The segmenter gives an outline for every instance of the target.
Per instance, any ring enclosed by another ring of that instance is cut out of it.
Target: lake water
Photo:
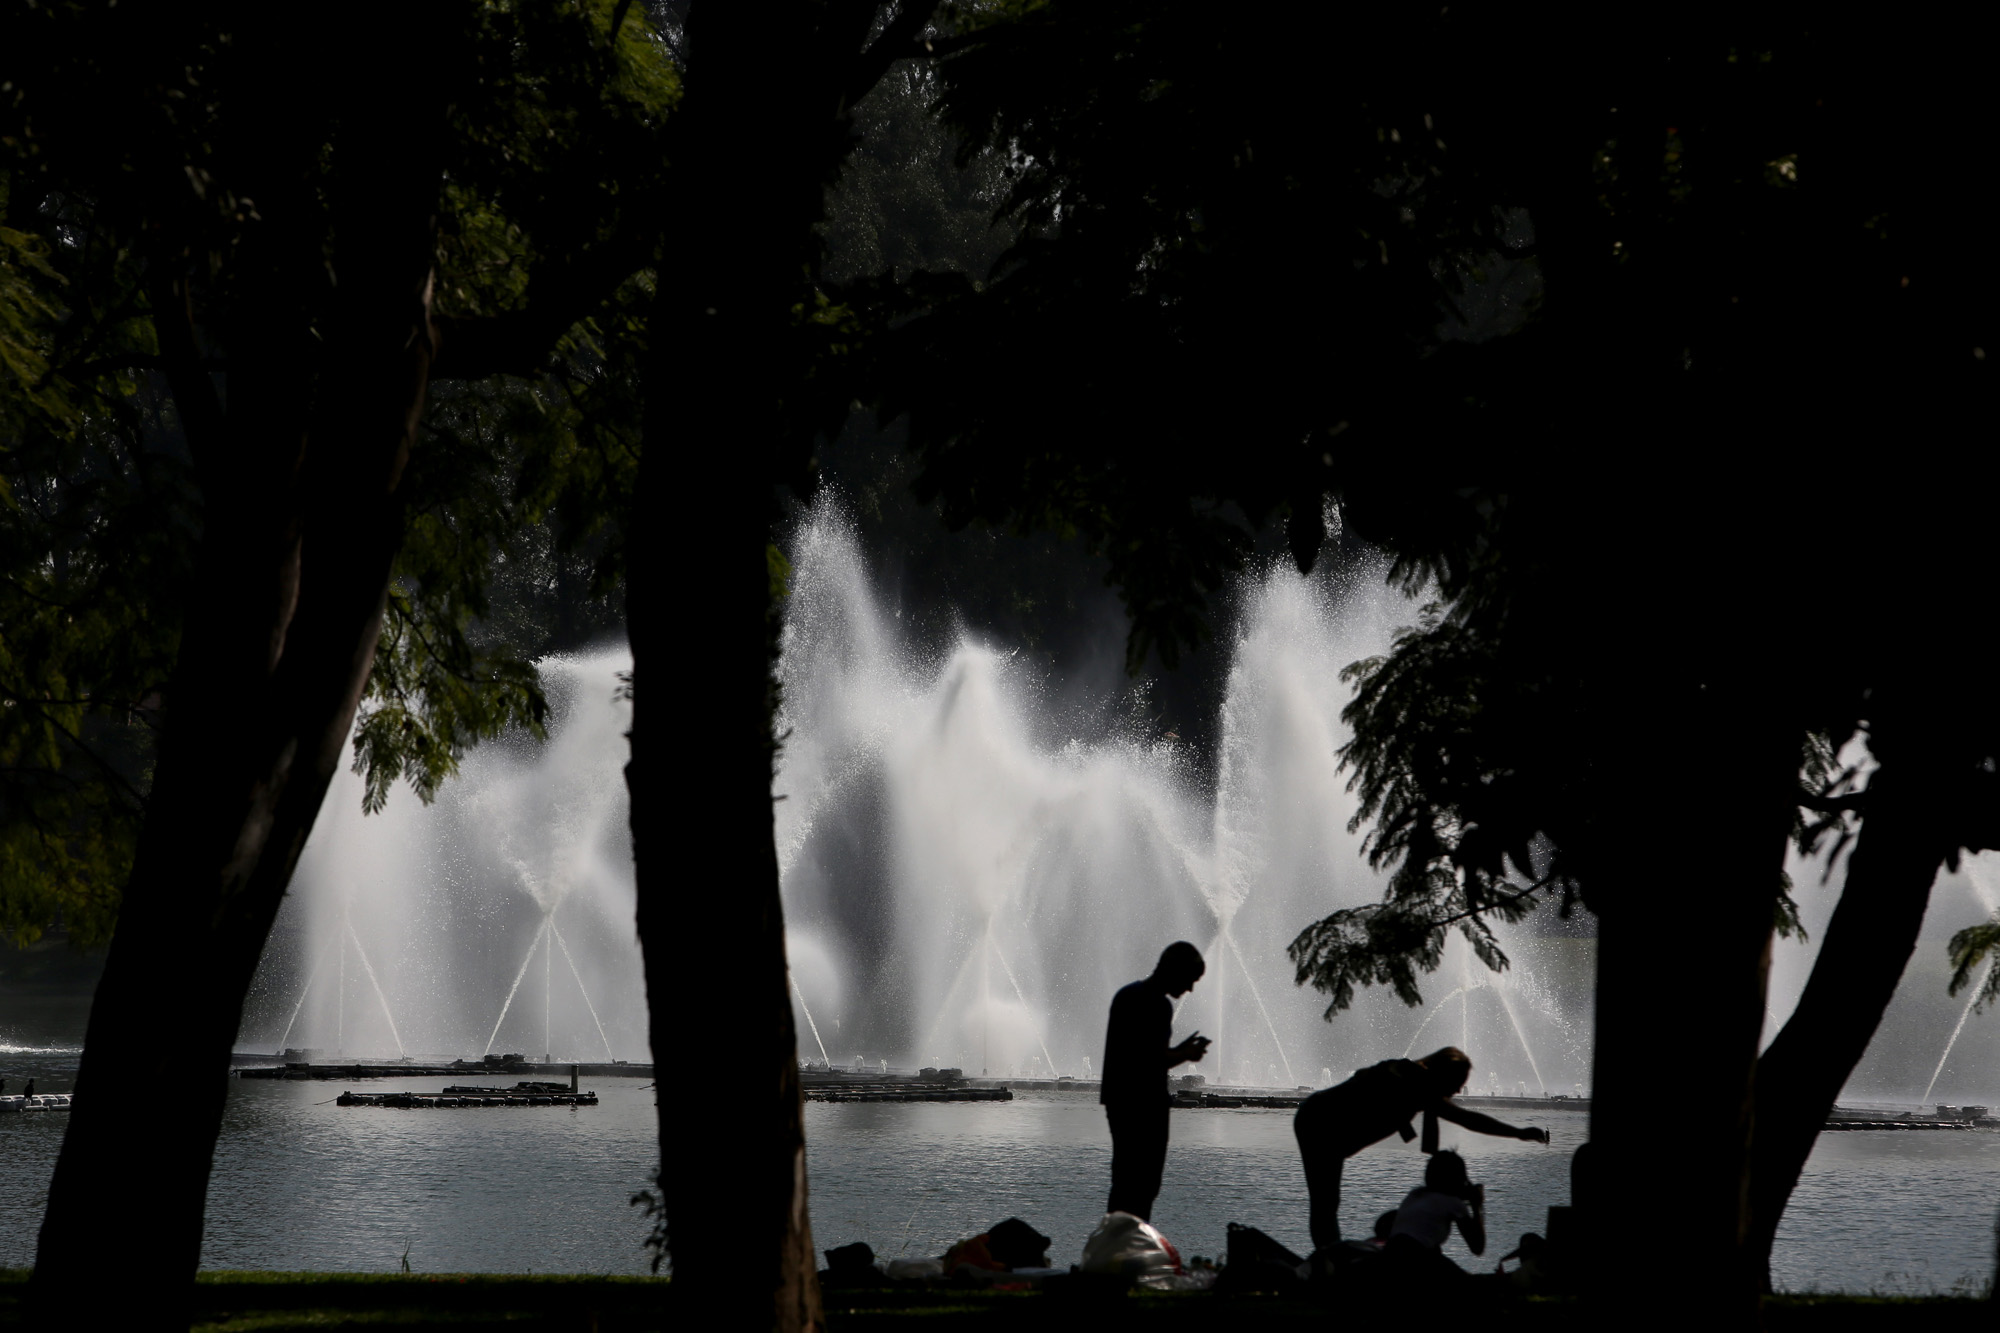
[[[234,1081],[211,1189],[203,1266],[216,1269],[397,1271],[406,1251],[413,1271],[644,1272],[646,1223],[628,1203],[654,1156],[653,1092],[642,1080],[585,1080],[601,1097],[598,1107],[404,1111],[334,1106],[343,1083]],[[1101,1110],[1086,1095],[1021,1092],[1012,1103],[808,1105],[813,1227],[821,1248],[866,1239],[882,1257],[930,1255],[1013,1214],[1053,1236],[1052,1260],[1071,1263],[1101,1211],[1110,1155]],[[2000,1132],[1824,1135],[1795,1196],[1775,1251],[1776,1283],[1785,1290],[1935,1292],[1981,1287],[1991,1271],[1995,1206],[2000,1203]],[[1254,1224],[1303,1253],[1306,1203],[1288,1112],[1246,1109],[1175,1111],[1167,1183],[1154,1220],[1187,1254],[1218,1252],[1230,1220]],[[1581,1113],[1540,1117],[1555,1141],[1549,1146],[1458,1135],[1475,1178],[1486,1182],[1493,1256],[1567,1198],[1567,1159],[1587,1129]],[[0,1216],[38,1218],[66,1116],[0,1116]],[[1392,1141],[1361,1153],[1347,1168],[1343,1224],[1358,1233],[1421,1178],[1421,1156]],[[44,1092],[66,1090],[75,1052],[0,1049],[0,1068],[13,1092],[31,1074]],[[0,1227],[0,1267],[32,1263],[34,1225]],[[367,1091],[436,1090],[436,1079],[358,1084]],[[1634,1196],[1624,1229],[1643,1237],[1645,1198]],[[1650,1238],[1646,1251],[1671,1254],[1670,1238]],[[1454,1258],[1479,1264],[1453,1240]]]

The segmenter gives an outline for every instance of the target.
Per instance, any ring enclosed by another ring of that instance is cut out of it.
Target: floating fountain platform
[[[1454,1104],[1470,1109],[1554,1112],[1558,1111],[1589,1112],[1593,1103],[1588,1096],[1556,1094],[1538,1097],[1470,1094],[1460,1093],[1452,1098]]]
[[[2000,1125],[2000,1120],[1989,1120],[1983,1126],[1967,1122],[1942,1122],[1934,1120],[1870,1120],[1830,1119],[1823,1124],[1823,1131],[1963,1131],[1975,1128]]]
[[[345,1092],[336,1100],[338,1105],[417,1109],[510,1106],[594,1106],[598,1104],[597,1094],[561,1084],[523,1081],[510,1088],[471,1086],[448,1086],[436,1094],[406,1093],[386,1093],[376,1094]]]
[[[233,1060],[245,1061],[232,1070],[234,1077],[250,1079],[308,1080],[357,1080],[361,1079],[455,1077],[485,1074],[569,1075],[573,1072],[585,1077],[654,1078],[654,1065],[623,1062],[536,1062],[514,1059],[503,1061],[459,1061],[435,1063],[395,1060],[248,1064],[249,1057],[238,1055]]]
[[[1251,1108],[1274,1109],[1295,1109],[1301,1105],[1304,1099],[1303,1095],[1238,1095],[1222,1092],[1206,1092],[1180,1091],[1175,1094],[1170,1104],[1175,1109],[1232,1109]]]
[[[963,1076],[954,1070],[926,1070],[916,1075],[881,1074],[811,1067],[800,1074],[806,1100],[824,1102],[1010,1101],[1016,1092],[1058,1092],[1097,1098],[1103,1085],[1098,1080],[1068,1077],[1046,1078]],[[1178,1109],[1295,1109],[1317,1089],[1305,1086],[1265,1087],[1246,1085],[1211,1085],[1183,1078],[1169,1082],[1170,1105]],[[1453,1101],[1470,1109],[1541,1112],[1590,1112],[1590,1098],[1577,1096],[1517,1097],[1461,1094]]]
[[[1937,1105],[1934,1115],[1919,1111],[1894,1112],[1836,1107],[1822,1128],[1827,1131],[1875,1131],[1956,1130],[2000,1128],[2000,1117],[1992,1116],[1990,1107],[1974,1105]]]
[[[43,1094],[34,1096],[18,1095],[0,1096],[0,1114],[67,1111],[71,1109],[71,1094]]]
[[[969,1087],[964,1082],[942,1083],[921,1083],[901,1080],[868,1082],[850,1081],[830,1082],[807,1080],[803,1089],[806,1101],[836,1103],[863,1102],[996,1102],[1014,1100],[1010,1089]]]

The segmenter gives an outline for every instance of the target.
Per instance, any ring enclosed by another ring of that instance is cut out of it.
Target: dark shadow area
[[[425,1327],[590,1330],[643,1330],[684,1327],[700,1312],[677,1308],[667,1280],[468,1275],[210,1274],[195,1285],[194,1322],[214,1331]],[[860,1333],[874,1329],[1032,1327],[1047,1333],[1106,1329],[1243,1330],[1319,1326],[1342,1313],[1313,1298],[1255,1293],[1234,1296],[1149,1294],[1117,1287],[1043,1293],[899,1285],[829,1291],[826,1310],[832,1333]],[[1954,1333],[1990,1327],[1991,1306],[1985,1302],[1950,1298],[1778,1297],[1765,1303],[1765,1325],[1775,1333]],[[1500,1301],[1471,1312],[1482,1330],[1541,1330],[1558,1333],[1602,1327],[1602,1313],[1566,1301]],[[22,1301],[26,1273],[0,1272],[0,1328],[27,1327]],[[1633,1308],[1642,1308],[1648,1293],[1634,1288]]]
[[[85,951],[73,947],[66,932],[56,928],[27,946],[0,948],[0,1075],[7,1074],[5,1047],[78,1047],[82,1043],[92,999],[105,962],[103,949]]]

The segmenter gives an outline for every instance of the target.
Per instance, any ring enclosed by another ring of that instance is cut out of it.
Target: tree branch
[[[538,266],[529,276],[529,305],[519,312],[496,316],[465,318],[435,317],[439,347],[429,375],[432,380],[477,380],[499,375],[538,376],[550,370],[556,343],[567,330],[588,317],[612,297],[625,282],[655,260],[647,241],[654,233],[633,222],[626,222],[610,235],[581,250],[580,257],[548,270]],[[637,195],[625,212],[628,218],[646,217],[661,201]]]
[[[1519,902],[1548,887],[1548,881],[1544,880],[1524,887],[1512,894],[1500,896],[1445,917],[1427,921],[1428,928],[1437,929],[1454,924],[1460,921],[1479,917],[1495,908]]]
[[[186,429],[187,442],[198,466],[204,471],[220,465],[226,426],[226,415],[195,341],[185,285],[175,280],[167,265],[156,258],[150,266],[147,285],[156,336],[162,351],[158,359],[165,374]]]
[[[469,318],[437,317],[434,322],[438,330],[438,351],[430,377],[432,381],[461,381],[485,379],[501,375],[536,377],[549,369],[554,340],[568,324],[560,326],[555,334],[549,333],[550,318],[533,308],[515,314]]]
[[[887,25],[879,38],[853,60],[848,68],[843,90],[846,105],[851,106],[872,90],[897,60],[928,55],[930,51],[918,45],[922,32],[930,25],[939,6],[939,0],[905,0],[895,18]]]
[[[1851,812],[1865,814],[1868,806],[1868,793],[1864,791],[1840,795],[1829,795],[1812,793],[1801,789],[1796,798],[1801,807],[1828,814]]]
[[[632,0],[617,0],[610,23],[608,33],[609,48],[615,54],[618,37],[632,4]]]
[[[17,706],[33,713],[67,740],[80,753],[96,767],[111,786],[123,792],[131,801],[135,809],[143,810],[147,802],[146,794],[140,791],[78,735],[47,711],[37,706],[34,700],[16,697]]]
[[[169,360],[166,356],[137,353],[129,353],[91,359],[66,369],[66,373],[73,379],[84,380],[106,373],[124,370],[151,370],[165,372],[170,369]],[[201,357],[195,362],[203,372],[227,372],[228,366],[226,359],[214,357]]]

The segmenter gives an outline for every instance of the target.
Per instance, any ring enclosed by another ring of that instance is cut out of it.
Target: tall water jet
[[[1176,1030],[1200,1029],[1216,1040],[1203,1072],[1254,1082],[1304,1083],[1317,1068],[1347,1069],[1399,1054],[1426,1016],[1372,991],[1331,1025],[1320,1020],[1321,997],[1295,987],[1286,947],[1302,926],[1331,910],[1378,899],[1382,886],[1347,827],[1355,807],[1336,753],[1348,734],[1339,716],[1352,694],[1339,670],[1383,650],[1412,610],[1372,563],[1332,568],[1309,578],[1275,565],[1241,586],[1214,764],[1206,769],[1180,741],[1117,722],[1085,730],[1009,648],[966,638],[931,654],[906,643],[875,597],[854,535],[832,502],[821,502],[790,539],[794,576],[780,649],[784,747],[774,788],[781,873],[800,1030],[832,1020],[872,1058],[1007,1073],[1033,1068],[1076,1075],[1101,1045],[1107,1002],[1118,985],[1147,973],[1164,944],[1183,937],[1205,949],[1210,971],[1179,1009]],[[1457,1035],[1512,1082],[1586,1078],[1588,1046],[1535,975],[1537,940],[1518,931],[1507,936],[1518,970],[1485,984],[1506,989],[1508,1002],[1461,1019]],[[1466,965],[1455,943],[1444,976]]]
[[[1922,1094],[1918,1099],[1920,1103],[1928,1103],[1974,1008],[1985,990],[1986,975],[1980,975],[1973,978],[1965,1001]],[[1964,872],[1974,895],[1989,917],[1996,914],[1996,885],[1990,855],[1983,855],[1966,858]],[[1992,967],[2000,964],[1989,964],[1989,972]]]
[[[344,772],[336,779],[300,864],[253,987],[239,1043],[248,1049],[323,1048],[376,1057],[405,1052],[433,1057],[472,1057],[496,1049],[580,1059],[644,1059],[648,1048],[641,965],[633,924],[634,894],[623,766],[629,715],[618,674],[629,669],[629,655],[621,651],[544,661],[542,671],[551,702],[549,741],[514,736],[473,749],[430,807],[397,790],[379,815],[361,815],[359,778]],[[369,1003],[341,995],[349,970]]]

